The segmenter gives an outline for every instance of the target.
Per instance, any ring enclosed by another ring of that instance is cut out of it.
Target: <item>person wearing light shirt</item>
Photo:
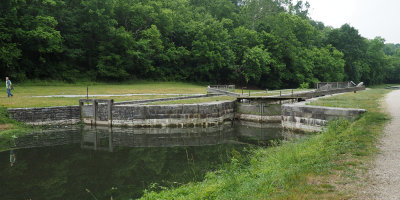
[[[11,92],[11,91],[13,87],[11,81],[10,82],[9,77],[6,77],[6,88],[8,96],[9,98],[11,96],[12,98],[13,94]]]

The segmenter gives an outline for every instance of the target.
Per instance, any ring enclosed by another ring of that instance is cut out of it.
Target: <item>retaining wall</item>
[[[119,126],[148,127],[155,126],[207,126],[221,123],[226,120],[237,118],[241,120],[264,122],[277,122],[281,120],[286,127],[320,130],[322,126],[329,120],[349,117],[353,119],[353,113],[344,109],[335,108],[315,107],[296,104],[289,104],[281,108],[279,104],[250,105],[242,104],[237,105],[239,112],[235,116],[236,106],[236,101],[230,101],[195,104],[155,105],[139,105],[139,104],[155,100],[146,100],[142,101],[136,101],[117,103],[112,106],[112,124]],[[35,108],[28,108],[8,109],[9,116],[18,121],[36,125],[53,124],[70,124],[79,122],[82,114],[85,118],[93,116],[93,106],[83,106],[81,113],[79,106],[65,106],[63,107]],[[290,94],[287,96],[296,96],[309,98],[319,96],[352,91],[364,90],[364,87],[337,89],[327,91],[316,91]],[[109,120],[107,106],[99,103],[97,111],[97,116],[96,120],[104,122]],[[190,98],[198,98],[199,96],[190,96],[188,97],[181,97],[157,99],[156,101]],[[355,111],[355,113],[363,113],[360,111]],[[349,110],[358,110],[356,109],[346,109]],[[200,95],[201,98],[206,95]]]
[[[114,105],[112,108],[112,124],[118,126],[148,127],[155,126],[206,126],[218,124],[229,119],[233,119],[235,108],[235,101],[226,101],[222,102],[217,102],[197,104],[156,105]],[[62,124],[67,124],[78,123],[81,119],[81,112],[79,106],[67,106],[63,107],[37,108],[28,108],[8,109],[10,117],[18,121],[24,122],[35,125]],[[106,104],[98,104],[97,115],[98,124],[108,120],[108,112]],[[88,117],[93,117],[93,106],[84,105],[82,109],[83,116]],[[91,122],[85,120],[86,124]]]
[[[281,119],[281,115],[282,111],[281,107],[281,103],[287,103],[292,101],[290,100],[274,100],[276,101],[271,101],[262,103],[258,102],[251,102],[251,101],[244,103],[237,103],[237,112],[236,117],[239,121],[240,120],[255,122],[278,123],[280,123]]]
[[[117,106],[113,106],[113,125],[122,126],[144,127],[157,126],[198,126],[200,125],[205,126],[219,124],[226,120],[230,120],[234,117],[235,105],[235,101],[225,101],[223,102],[217,102],[197,104],[187,104],[165,105],[151,105]]]
[[[8,109],[9,116],[13,119],[21,122],[25,122],[29,124],[37,125],[56,124],[74,124],[80,122],[80,111],[79,106],[61,106],[59,107],[35,108],[24,108]]]
[[[284,116],[288,109],[284,110],[282,105],[292,105],[296,107],[300,105],[305,106],[303,102],[293,104],[292,100],[282,100],[268,101],[266,100],[258,102],[256,101],[252,102],[238,103],[238,112],[235,116],[240,120],[256,122],[264,122],[269,123],[282,122],[288,128],[290,128],[308,131],[321,131],[321,127],[325,125],[328,120],[333,120],[341,118],[346,118],[347,113],[342,114],[338,113],[332,113],[332,108],[327,108],[327,112],[322,109],[327,107],[321,107],[314,110],[308,107],[299,112],[294,113],[296,116],[292,115]],[[307,99],[312,98],[335,94],[349,92],[354,92],[362,90],[366,90],[364,86],[359,87],[339,88],[327,90],[316,90],[304,92],[299,92],[291,94],[275,95],[276,97],[280,96],[285,97],[302,97]],[[300,116],[302,111],[312,113],[311,116],[305,112],[303,117]],[[314,117],[319,114],[321,117],[312,118]],[[340,109],[336,109],[337,112]],[[351,121],[352,117],[349,118]]]
[[[356,119],[360,115],[367,111],[363,109],[341,108],[316,106],[305,105],[303,101],[299,103],[291,104],[286,104],[282,105],[282,126],[286,128],[302,130],[309,131],[321,131],[323,126],[325,126],[328,122],[333,120],[344,119],[352,121]]]
[[[24,122],[28,124],[37,125],[44,125],[67,124],[75,124],[81,121],[81,114],[79,106],[60,106],[58,107],[53,107],[31,108],[18,108],[8,109],[9,116],[13,119],[20,122]],[[153,102],[166,101],[186,99],[207,97],[210,95],[192,95],[194,96],[173,97],[153,99],[144,100],[140,100],[120,102],[114,103],[114,105],[129,105],[146,103]],[[103,109],[101,105],[99,111],[103,113],[100,116],[102,121],[104,115],[102,115],[108,111]],[[88,108],[85,107],[84,111],[86,115],[90,116],[92,111]]]

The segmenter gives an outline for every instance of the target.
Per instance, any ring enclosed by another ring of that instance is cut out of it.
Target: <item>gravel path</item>
[[[380,152],[377,156],[373,167],[370,171],[370,183],[367,189],[364,193],[369,193],[365,197],[369,199],[390,200],[400,200],[400,90],[395,90],[388,94],[385,99],[385,106],[392,118],[391,122],[385,127],[383,139],[382,138],[378,147]]]

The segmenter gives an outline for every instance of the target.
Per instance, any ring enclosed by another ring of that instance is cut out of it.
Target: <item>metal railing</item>
[[[328,90],[335,89],[347,88],[356,87],[356,84],[352,81],[348,81],[350,82],[323,82],[317,83],[316,88],[317,90],[322,91]]]
[[[216,89],[225,91],[232,92],[234,93],[235,91],[235,85],[210,85],[209,87],[213,89]]]

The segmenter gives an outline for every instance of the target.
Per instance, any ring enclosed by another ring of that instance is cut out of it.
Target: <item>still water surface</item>
[[[248,151],[256,145],[266,145],[272,140],[282,140],[289,137],[300,137],[294,134],[283,131],[279,125],[265,125],[246,123],[232,125],[228,124],[216,127],[199,128],[95,128],[85,127],[55,128],[34,133],[18,138],[13,141],[14,150],[0,153],[0,195],[1,199],[112,199],[134,199],[140,197],[145,189],[156,191],[170,187],[175,187],[190,182],[201,181],[204,177],[205,173],[220,168],[224,163],[228,163],[233,156],[246,155]],[[10,164],[10,157],[14,159]]]

